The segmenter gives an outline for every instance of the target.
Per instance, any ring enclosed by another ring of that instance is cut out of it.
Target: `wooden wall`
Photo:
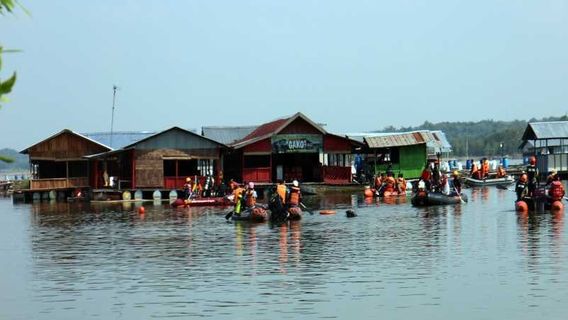
[[[29,155],[30,159],[59,160],[72,159],[78,159],[86,155],[95,154],[111,150],[80,136],[76,135],[71,132],[63,132],[63,133],[52,138],[30,147],[27,151]]]

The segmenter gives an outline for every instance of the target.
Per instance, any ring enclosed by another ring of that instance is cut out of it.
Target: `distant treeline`
[[[521,154],[519,147],[522,142],[521,138],[529,122],[546,121],[568,121],[568,114],[561,117],[552,117],[540,119],[531,119],[527,121],[520,120],[508,121],[501,121],[485,120],[477,122],[447,122],[433,123],[426,121],[422,125],[415,127],[409,127],[395,128],[390,126],[376,132],[402,132],[420,130],[440,130],[444,132],[448,140],[452,146],[452,155],[457,157],[474,156],[479,156],[500,157],[501,153],[511,156],[516,156]],[[500,146],[503,143],[503,151]]]
[[[6,149],[0,149],[0,155],[6,158],[10,158],[14,162],[8,163],[0,161],[0,171],[19,171],[23,169],[25,170],[29,169],[29,163],[28,156],[21,154],[16,150],[12,149],[4,148]]]

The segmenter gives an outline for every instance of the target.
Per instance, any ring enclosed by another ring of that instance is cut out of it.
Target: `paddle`
[[[456,187],[455,186],[453,187],[455,191],[461,202],[462,203],[466,203],[462,198],[460,193],[458,191]]]
[[[313,215],[314,213],[310,210],[301,202],[300,201],[300,205],[310,214]]]
[[[497,183],[496,188],[503,190],[514,191],[514,189],[511,189],[506,186],[507,185],[502,185],[498,184]]]
[[[231,218],[234,213],[234,210],[231,210],[230,212],[225,215],[225,219],[228,220]]]

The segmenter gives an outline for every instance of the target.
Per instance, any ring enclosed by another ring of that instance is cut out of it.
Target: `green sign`
[[[322,149],[323,145],[323,140],[322,135],[316,134],[283,134],[281,135],[274,135],[271,140],[273,153],[313,153],[318,152]]]

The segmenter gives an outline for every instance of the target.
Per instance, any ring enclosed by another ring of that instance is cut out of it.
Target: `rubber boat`
[[[204,206],[226,206],[230,204],[230,202],[227,198],[223,197],[213,197],[209,198],[198,198],[186,200],[181,199],[177,199],[172,203],[172,207],[181,207]]]
[[[465,179],[465,183],[471,186],[487,186],[504,185],[508,185],[514,182],[514,181],[513,177],[509,176],[504,176],[506,177],[498,178],[477,179],[470,177],[466,177]]]
[[[441,193],[429,192],[424,191],[420,191],[413,195],[411,199],[412,206],[428,206],[439,205],[458,204],[463,202],[467,202],[468,200],[466,195],[462,193],[461,196],[453,195],[445,195]]]
[[[244,221],[259,222],[263,222],[267,220],[268,219],[268,215],[267,210],[259,206],[256,207],[252,209],[249,209],[245,210],[239,214],[232,214],[231,219],[235,221]]]

